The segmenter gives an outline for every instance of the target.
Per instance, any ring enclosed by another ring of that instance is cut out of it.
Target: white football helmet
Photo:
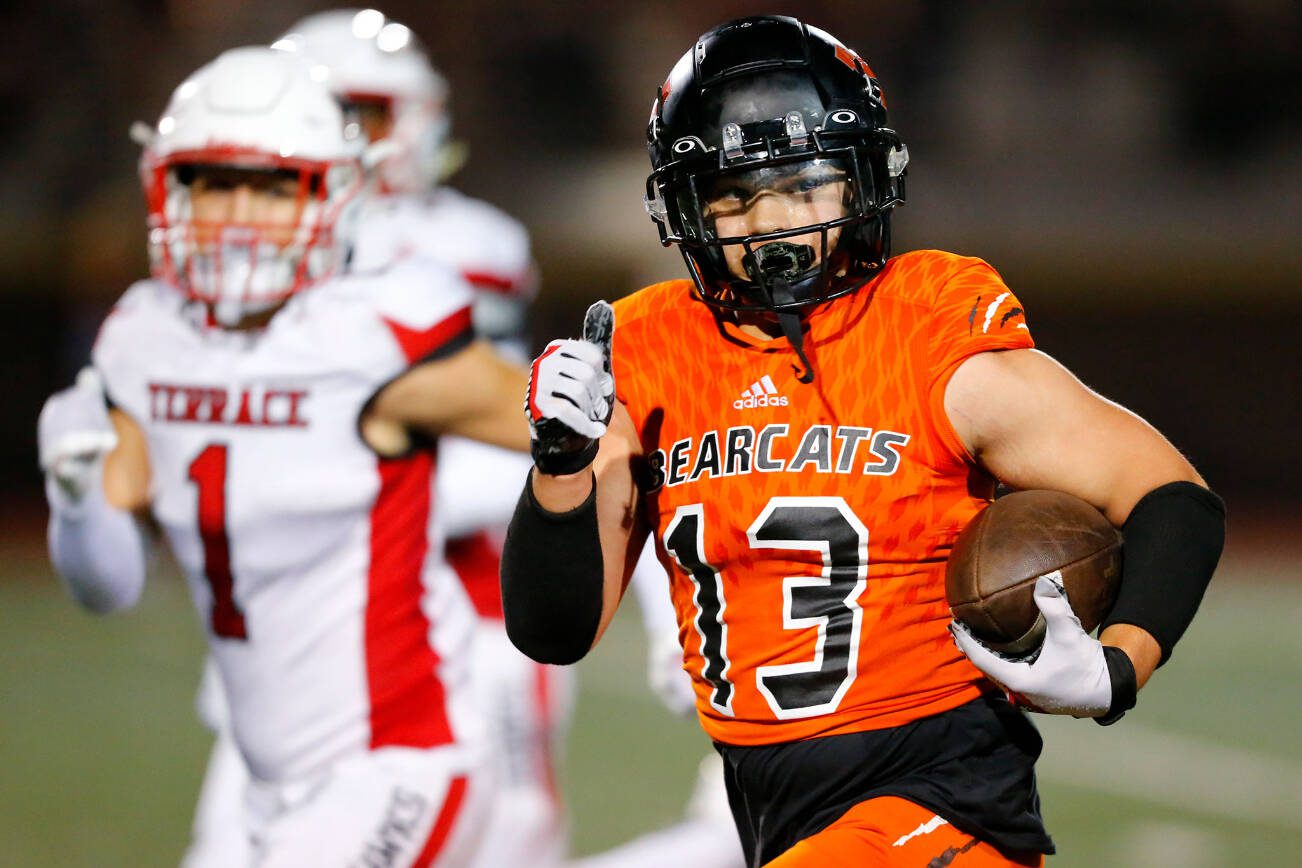
[[[147,201],[151,263],[154,275],[208,305],[219,323],[231,326],[245,316],[273,308],[293,293],[323,280],[346,262],[366,181],[361,158],[366,142],[356,125],[346,125],[339,105],[324,84],[325,70],[293,55],[261,46],[230,49],[186,79],[176,90],[154,130],[144,137],[140,174]],[[266,171],[297,179],[297,220],[291,229],[230,220],[202,222],[194,215],[190,184],[197,172],[216,168]]]
[[[411,30],[374,9],[338,9],[311,15],[299,21],[273,43],[273,48],[298,53],[325,64],[329,71],[327,85],[344,104],[379,105],[388,111],[391,125],[385,140],[388,148],[378,171],[382,189],[392,192],[417,192],[431,187],[454,170],[460,159],[448,140],[450,121],[446,105],[448,90],[446,81],[434,68]]]

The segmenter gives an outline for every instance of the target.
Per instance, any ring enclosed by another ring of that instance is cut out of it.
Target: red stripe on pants
[[[462,775],[451,780],[447,796],[432,828],[430,835],[421,851],[413,863],[413,868],[428,868],[433,865],[443,847],[446,843],[464,800],[468,779]]]

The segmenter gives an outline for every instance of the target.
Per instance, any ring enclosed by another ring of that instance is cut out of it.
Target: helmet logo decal
[[[838,44],[835,48],[835,57],[851,69],[857,72],[861,72],[870,78],[875,78],[876,76],[868,65],[857,53],[843,45]]]

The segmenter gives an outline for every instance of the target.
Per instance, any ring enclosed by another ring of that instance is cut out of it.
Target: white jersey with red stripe
[[[448,187],[439,187],[425,193],[374,197],[365,205],[352,261],[355,268],[376,268],[410,255],[422,256],[452,267],[480,294],[498,295],[528,302],[537,293],[537,276],[526,229],[517,221],[489,203],[468,196]]]
[[[124,295],[102,328],[92,356],[112,402],[135,420],[146,435],[150,457],[152,510],[187,577],[227,697],[232,734],[254,778],[274,782],[310,776],[343,757],[385,747],[432,747],[474,735],[464,670],[474,615],[446,565],[432,513],[434,456],[430,450],[382,461],[358,435],[358,416],[377,390],[420,359],[455,351],[470,339],[470,294],[453,274],[413,259],[390,268],[335,278],[295,296],[258,332],[232,332],[204,325],[202,313],[167,286],[151,281],[139,282]]]
[[[410,257],[426,258],[454,269],[474,289],[473,316],[477,333],[497,340],[499,349],[512,356],[513,347],[503,347],[501,338],[518,339],[526,306],[537,292],[537,274],[526,228],[494,205],[442,186],[421,193],[375,196],[365,204],[351,261],[353,270],[378,269]],[[500,599],[497,587],[497,560],[502,535],[531,462],[526,456],[455,438],[446,438],[443,444],[447,457],[439,483],[439,499],[454,506],[448,512],[450,546],[447,554],[466,584],[481,616],[501,620]]]

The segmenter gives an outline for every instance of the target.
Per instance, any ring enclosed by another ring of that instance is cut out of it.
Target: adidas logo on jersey
[[[741,393],[741,397],[732,403],[735,409],[745,409],[770,406],[786,406],[790,403],[786,396],[778,395],[777,390],[770,376],[766,374]]]

